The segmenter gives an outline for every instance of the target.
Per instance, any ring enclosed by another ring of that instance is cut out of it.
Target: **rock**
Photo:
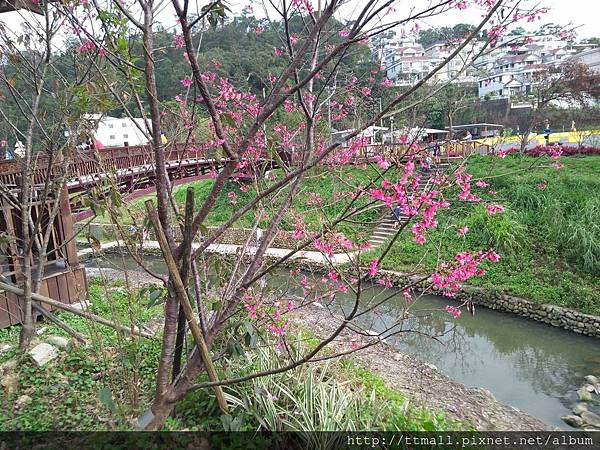
[[[17,366],[17,361],[14,359],[12,359],[0,364],[0,375],[10,372],[14,371],[15,370]]]
[[[52,335],[47,338],[46,339],[47,343],[48,343],[57,347],[61,349],[66,350],[71,347],[71,341],[65,337]]]
[[[55,347],[47,343],[40,343],[30,350],[29,354],[32,359],[37,366],[41,367],[54,359],[58,356],[58,349]]]
[[[3,376],[0,380],[0,384],[2,388],[7,396],[12,394],[17,391],[19,380],[19,376],[15,373],[11,373]]]
[[[578,396],[581,401],[588,402],[592,400],[592,396],[590,392],[582,388],[577,391]]]
[[[572,412],[577,415],[582,415],[580,414],[584,411],[587,411],[587,407],[585,403],[578,403],[573,407]]]
[[[562,420],[569,425],[576,428],[580,428],[583,424],[583,419],[580,417],[576,415],[569,415],[561,417],[561,421]]]
[[[26,395],[22,395],[22,396],[18,398],[15,402],[14,406],[18,409],[22,407],[31,401],[32,399],[30,396]]]
[[[595,391],[595,387],[594,386],[590,384],[585,384],[582,389],[586,390],[586,391],[590,392],[590,393]]]
[[[426,362],[423,364],[430,369],[436,371],[438,371],[438,368],[434,365],[430,363]]]
[[[586,424],[592,426],[590,427],[600,428],[600,415],[594,413],[589,411],[586,411],[582,412],[581,417]]]
[[[13,346],[9,344],[5,343],[6,344],[0,344],[0,355],[9,351],[13,348]]]
[[[597,377],[593,375],[588,375],[584,377],[584,378],[587,383],[591,385],[595,385],[600,384],[600,379]]]
[[[87,301],[85,300],[83,300],[83,301],[70,304],[69,306],[80,311],[84,311],[88,309],[89,305]]]
[[[47,327],[43,327],[39,328],[36,332],[36,333],[38,336],[43,334],[46,331]]]

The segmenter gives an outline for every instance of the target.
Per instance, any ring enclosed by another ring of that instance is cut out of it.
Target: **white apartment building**
[[[434,44],[426,49],[414,42],[404,42],[398,46],[391,46],[385,54],[386,77],[395,81],[397,85],[410,85],[420,80],[451,54],[455,50],[452,45],[441,43]],[[477,53],[477,47],[470,46],[464,49],[430,80],[434,82],[446,82],[454,79],[457,83],[475,82],[477,78],[471,65],[473,55]]]
[[[591,70],[596,72],[600,72],[600,46],[595,48],[587,49],[573,56],[573,60],[586,64]]]
[[[476,67],[480,72],[478,84],[480,98],[509,98],[515,95],[528,94],[532,91],[534,73],[543,69],[548,66],[561,64],[568,60],[574,53],[568,42],[551,35],[537,35],[514,36],[509,35],[502,38],[497,46],[485,56],[475,62]]]
[[[94,134],[94,138],[106,147],[117,147],[142,145],[147,144],[149,140],[146,134],[146,128],[144,124],[144,119],[140,118],[119,118],[107,116],[89,115],[89,119],[97,121]]]
[[[397,47],[386,53],[385,57],[386,77],[391,80],[395,80],[399,84],[412,83],[421,79],[430,69],[430,59],[424,55],[424,49],[420,44],[412,43],[403,43],[403,45]]]

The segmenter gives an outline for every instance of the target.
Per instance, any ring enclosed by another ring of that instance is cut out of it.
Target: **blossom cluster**
[[[486,261],[499,262],[500,256],[495,252],[491,250],[487,251],[479,251],[475,253],[468,251],[461,252],[455,255],[455,261],[451,262],[445,262],[440,265],[440,271],[434,272],[431,276],[431,281],[436,288],[442,291],[443,294],[450,297],[454,296],[460,288],[460,284],[473,277],[480,277],[484,275],[486,271],[480,265]]]

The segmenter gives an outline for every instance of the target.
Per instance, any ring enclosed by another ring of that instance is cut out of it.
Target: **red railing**
[[[153,165],[154,157],[150,145],[139,146],[119,147],[107,148],[95,151],[81,151],[69,158],[66,174],[68,179],[75,180],[82,177],[95,175],[103,173],[113,173],[117,171],[131,169],[136,167]],[[199,149],[192,144],[170,144],[164,151],[166,161],[171,163],[189,159],[196,160],[205,157],[205,152]],[[0,183],[7,185],[17,185],[22,169],[20,160],[0,160]],[[49,161],[48,155],[39,152],[34,159],[33,179],[35,184],[43,184],[47,178]],[[50,169],[50,175],[56,176],[64,171],[64,161],[55,161]]]

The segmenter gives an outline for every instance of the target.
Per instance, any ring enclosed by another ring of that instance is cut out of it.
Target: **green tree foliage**
[[[447,42],[455,39],[459,39],[463,38],[474,30],[475,26],[469,24],[459,23],[451,27],[447,26],[436,28],[431,28],[420,30],[416,41],[426,48],[438,42]]]

